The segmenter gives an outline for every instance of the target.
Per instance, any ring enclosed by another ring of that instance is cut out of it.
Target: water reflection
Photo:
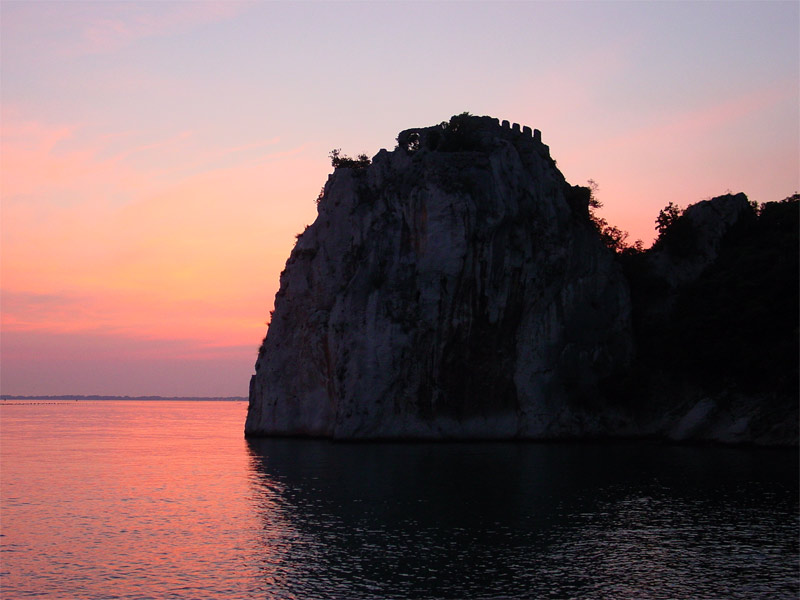
[[[794,452],[628,445],[446,444],[337,444],[321,441],[267,439],[249,441],[254,500],[262,522],[262,592],[265,597],[365,598],[634,597],[645,598],[706,597],[749,598],[753,595],[794,598],[798,594],[797,493],[797,458]]]

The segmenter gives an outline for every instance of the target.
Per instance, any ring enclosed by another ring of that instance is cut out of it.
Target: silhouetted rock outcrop
[[[336,169],[325,186],[317,220],[300,236],[283,274],[272,321],[252,377],[247,434],[319,435],[340,438],[487,438],[552,437],[605,431],[614,411],[599,410],[598,382],[627,366],[632,349],[628,287],[613,255],[602,244],[588,219],[588,190],[567,185],[537,133],[488,118],[460,116],[441,126],[404,131],[398,136],[399,148],[377,153],[371,165]]]
[[[245,434],[322,436],[340,439],[404,438],[447,439],[539,439],[616,436],[793,443],[797,435],[796,402],[787,401],[786,390],[758,383],[749,391],[721,375],[705,379],[674,355],[682,342],[708,349],[710,340],[691,340],[691,331],[701,330],[689,317],[699,301],[693,297],[738,243],[759,221],[743,193],[690,206],[649,252],[616,255],[604,245],[588,214],[589,189],[567,184],[537,132],[486,117],[460,115],[438,126],[402,131],[395,151],[382,150],[371,160],[339,157],[320,198],[318,219],[300,235],[283,273],[271,323],[252,376]],[[795,268],[792,302],[797,303]]]
[[[647,255],[649,269],[654,277],[661,279],[673,289],[687,282],[696,280],[706,268],[717,260],[723,240],[727,234],[736,223],[753,215],[753,210],[745,194],[739,193],[735,195],[727,195],[700,202],[688,207],[678,221],[669,228]]]
[[[768,203],[757,213],[743,194],[722,196],[690,206],[647,253],[625,259],[625,269],[632,290],[634,322],[638,351],[630,375],[617,390],[621,396],[628,395],[640,414],[640,431],[670,439],[771,444],[798,444],[798,215],[799,199]]]

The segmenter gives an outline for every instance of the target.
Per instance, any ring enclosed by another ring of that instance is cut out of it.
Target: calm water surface
[[[0,405],[0,543],[0,597],[5,598],[519,598],[797,598],[800,591],[797,451],[678,447],[638,444],[594,445],[527,444],[334,444],[318,441],[242,439],[245,402],[165,402],[97,401],[11,404]]]

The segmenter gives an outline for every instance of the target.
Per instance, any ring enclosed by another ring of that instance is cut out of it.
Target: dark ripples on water
[[[80,402],[55,405],[1,406],[2,428],[0,597],[5,598],[294,598],[298,599],[432,598],[797,598],[800,593],[798,534],[798,459],[796,450],[673,447],[642,444],[578,445],[550,444],[335,444],[319,441],[241,439],[244,403]]]
[[[252,441],[250,446],[264,522],[265,546],[283,549],[263,565],[270,588],[293,597],[423,598],[796,598],[798,593],[798,523],[796,456],[791,452],[633,445],[439,444],[417,445],[331,445],[326,442]],[[290,532],[275,540],[275,532]]]

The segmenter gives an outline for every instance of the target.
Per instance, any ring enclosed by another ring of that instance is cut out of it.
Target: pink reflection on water
[[[240,402],[144,402],[88,401],[2,406],[2,583],[3,597],[13,598],[42,592],[49,597],[164,597],[173,594],[183,597],[203,597],[241,593],[254,587],[262,566],[246,563],[260,523],[254,511],[245,440],[241,434],[247,404]]]

